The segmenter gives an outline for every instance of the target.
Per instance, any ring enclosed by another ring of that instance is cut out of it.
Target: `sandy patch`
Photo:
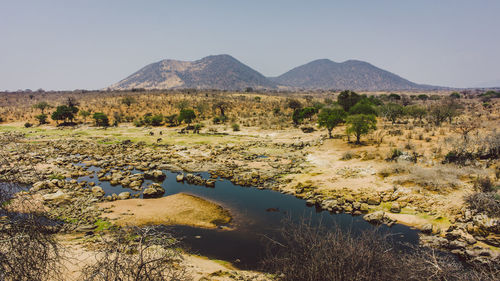
[[[231,216],[228,211],[216,204],[195,196],[181,193],[173,195],[154,199],[134,199],[122,200],[111,202],[100,203],[99,206],[111,211],[101,216],[108,218],[116,224],[121,226],[128,225],[134,225],[138,226],[145,225],[163,224],[174,225],[187,225],[208,228],[214,228],[221,224],[225,224],[231,222]]]

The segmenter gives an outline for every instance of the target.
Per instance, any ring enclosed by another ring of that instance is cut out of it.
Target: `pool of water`
[[[196,253],[211,258],[224,260],[232,262],[239,268],[255,269],[266,251],[266,237],[275,237],[285,218],[297,222],[305,217],[313,225],[321,225],[328,228],[338,227],[355,233],[375,227],[366,222],[359,216],[353,216],[346,214],[332,214],[327,211],[321,211],[312,206],[307,206],[305,201],[289,195],[270,190],[261,190],[256,188],[238,186],[228,180],[218,179],[214,188],[209,188],[176,181],[177,172],[163,171],[168,176],[161,183],[165,190],[164,196],[180,193],[186,193],[201,197],[220,204],[231,212],[233,219],[229,226],[233,230],[221,229],[206,229],[184,226],[166,226],[165,229],[174,233],[177,237],[181,237],[183,244]],[[379,230],[389,232],[395,241],[413,244],[418,243],[418,235],[416,230],[405,226],[396,224],[391,227],[381,225]],[[107,195],[128,191],[135,195],[139,192],[119,186],[113,186],[106,182],[100,182],[97,177],[98,167],[89,167],[95,175],[82,177],[77,180],[92,181],[103,188]],[[209,177],[209,173],[196,173],[205,178]],[[146,180],[144,185],[150,184],[152,180]]]

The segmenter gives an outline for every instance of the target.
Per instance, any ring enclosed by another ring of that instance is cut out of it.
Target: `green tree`
[[[423,107],[418,105],[412,105],[404,108],[407,115],[411,116],[412,118],[416,120],[417,119],[420,121],[422,121],[423,117],[427,114],[427,112],[426,108]]]
[[[349,135],[354,134],[356,138],[356,143],[360,145],[360,140],[361,136],[370,132],[371,131],[376,129],[376,125],[377,121],[375,115],[356,114],[347,117],[346,121],[347,125],[346,133]]]
[[[394,124],[398,119],[404,115],[404,107],[398,104],[393,103],[389,103],[380,107],[380,111],[382,115],[383,116]]]
[[[336,107],[323,107],[318,115],[318,122],[320,127],[324,127],[328,130],[329,138],[333,138],[331,133],[334,127],[343,122],[344,122],[345,119],[347,115],[343,108],[339,106],[334,106]]]
[[[47,122],[48,115],[47,117],[47,115],[42,113],[43,114],[37,115],[35,117],[38,121],[40,126],[41,125],[46,124]]]
[[[92,117],[93,117],[96,126],[104,127],[108,127],[109,125],[109,120],[107,115],[103,113],[99,112],[95,112],[97,113],[94,113]]]
[[[338,104],[344,109],[347,113],[350,109],[352,107],[362,99],[363,97],[352,91],[346,90],[340,93],[337,99]]]
[[[350,108],[349,113],[350,115],[359,114],[373,115],[377,115],[377,111],[376,110],[373,106],[371,102],[367,99],[363,99]]]
[[[40,109],[42,114],[44,114],[44,111],[49,108],[51,107],[47,102],[43,101],[38,103],[34,105],[33,104],[33,108]]]
[[[79,113],[79,115],[83,117],[84,121],[85,123],[86,121],[86,120],[91,113],[89,112],[91,111],[84,110],[80,110]]]
[[[196,117],[195,112],[191,109],[182,109],[180,112],[178,119],[180,123],[181,122],[183,121],[187,124],[190,124]]]
[[[72,122],[74,119],[74,115],[78,112],[78,108],[76,106],[72,106],[62,105],[57,107],[55,111],[52,113],[51,118],[57,122],[59,121],[63,121],[65,123],[68,121]]]
[[[155,115],[151,117],[151,125],[154,126],[161,126],[162,123],[164,118],[163,115],[159,114],[160,115]]]

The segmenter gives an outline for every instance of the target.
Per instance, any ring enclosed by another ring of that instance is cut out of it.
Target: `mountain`
[[[378,91],[391,90],[404,90],[425,89],[438,88],[438,87],[416,84],[387,71],[376,67],[366,62],[354,60],[349,60],[341,63],[337,63],[327,59],[320,59],[297,67],[277,77],[269,79],[281,85],[285,85],[291,87],[307,89],[341,89]]]
[[[193,61],[163,60],[146,66],[128,77],[109,87],[111,89],[130,89],[134,88],[155,89],[189,88],[206,89],[239,90],[251,87],[255,89],[270,88],[276,88],[276,84],[268,79],[258,72],[247,66],[229,55],[215,55],[203,58],[199,60]]]

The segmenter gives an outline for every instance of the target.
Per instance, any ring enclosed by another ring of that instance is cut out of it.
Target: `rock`
[[[361,203],[356,201],[352,203],[353,209],[356,210],[360,210],[361,206]]]
[[[121,200],[125,200],[130,198],[131,196],[130,192],[122,192],[118,195],[118,199]]]
[[[215,187],[215,180],[207,180],[205,185],[208,187]]]
[[[456,241],[450,241],[448,245],[448,248],[453,249],[463,249],[467,246],[466,245],[464,242],[458,241],[454,240]]]
[[[69,194],[67,194],[60,190],[57,191],[57,192],[49,194],[43,195],[42,198],[45,202],[46,201],[58,204],[64,203],[70,201],[71,197]]]
[[[92,193],[96,196],[99,197],[101,197],[105,195],[105,193],[103,189],[101,189],[103,188],[99,186],[95,186],[91,188]]]
[[[147,171],[144,173],[145,177],[153,179],[157,181],[160,181],[166,178],[166,175],[160,170],[153,170],[151,171]]]
[[[38,191],[43,189],[48,188],[48,186],[47,182],[43,181],[39,181],[39,182],[34,183],[31,189],[33,191]]]
[[[178,174],[176,177],[176,181],[180,182],[184,181],[184,175],[182,174]]]
[[[380,196],[372,196],[367,199],[367,203],[370,205],[380,205],[381,201],[381,200]]]
[[[153,183],[143,191],[143,197],[146,198],[152,198],[161,197],[165,192],[165,190],[159,184]]]
[[[423,224],[421,231],[426,234],[432,234],[433,230],[433,225],[431,224],[425,224],[424,226]]]
[[[397,203],[392,203],[390,210],[390,212],[395,213],[399,213],[401,212],[401,208],[399,204]]]
[[[368,204],[364,203],[361,203],[360,207],[360,211],[362,212],[366,212],[365,213],[369,211],[369,207]]]
[[[384,217],[385,217],[385,213],[382,211],[377,211],[372,213],[364,215],[363,218],[364,220],[369,222],[372,223],[383,223]]]

